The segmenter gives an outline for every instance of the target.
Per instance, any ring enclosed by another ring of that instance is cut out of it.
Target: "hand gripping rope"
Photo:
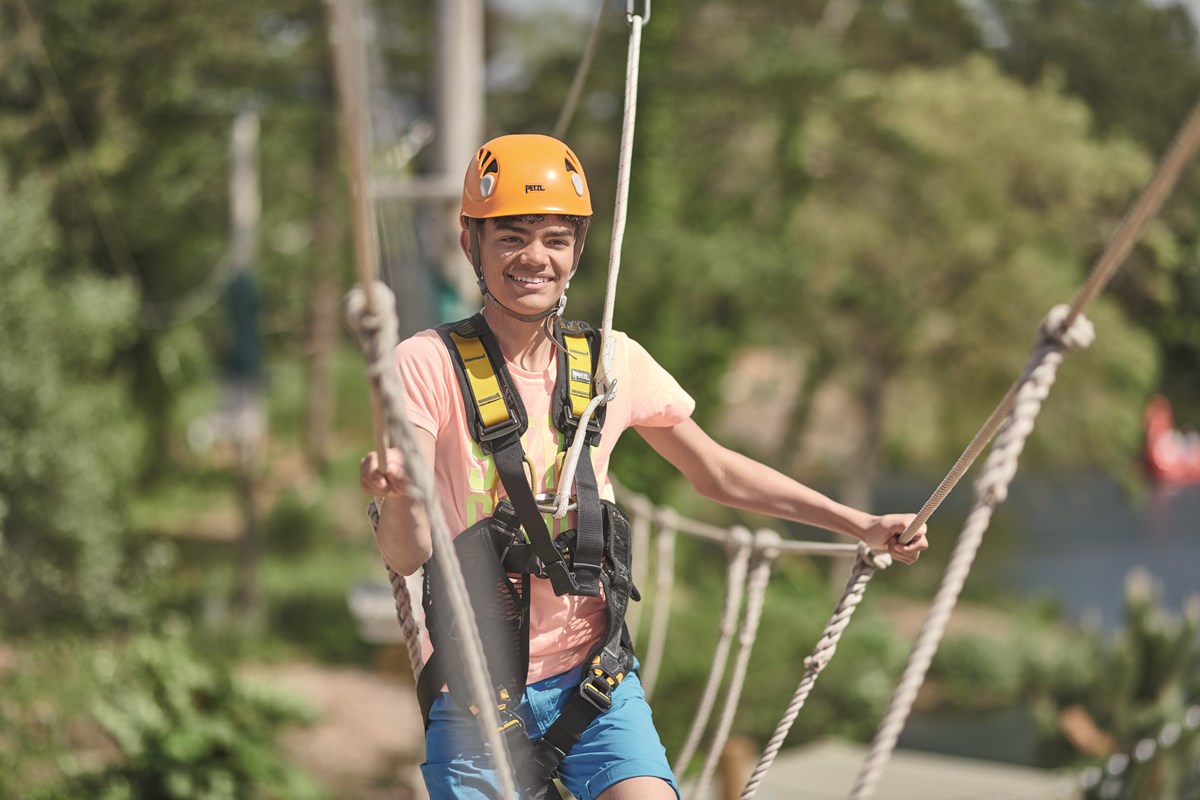
[[[366,71],[360,37],[361,9],[355,0],[336,0],[329,9],[329,24],[341,110],[342,138],[348,160],[358,284],[346,297],[347,320],[357,335],[367,361],[371,388],[373,423],[380,462],[385,468],[388,438],[397,443],[405,459],[404,465],[417,495],[428,511],[434,558],[445,575],[452,618],[466,637],[462,656],[473,696],[486,698],[492,694],[484,652],[457,557],[443,514],[437,503],[430,466],[424,463],[408,419],[392,354],[397,342],[395,299],[388,287],[375,279],[374,224],[368,186],[370,179],[366,156],[367,128],[365,121]],[[510,798],[516,793],[508,748],[502,736],[496,707],[483,703],[477,716],[482,736],[492,755],[501,790]],[[393,579],[392,584],[401,618],[411,618],[411,605],[402,580]],[[410,660],[415,646],[410,642]]]

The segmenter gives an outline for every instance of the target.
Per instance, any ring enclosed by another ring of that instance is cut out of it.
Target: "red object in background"
[[[1169,402],[1161,396],[1153,397],[1144,412],[1145,444],[1144,458],[1147,470],[1153,480],[1160,483],[1181,484],[1200,482],[1200,436],[1194,432],[1185,434],[1174,428],[1173,417]]]

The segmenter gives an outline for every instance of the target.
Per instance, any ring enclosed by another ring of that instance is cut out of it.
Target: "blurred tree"
[[[822,362],[835,364],[833,378],[851,394],[846,412],[858,416],[862,429],[846,473],[868,486],[888,436],[897,454],[932,465],[965,443],[1023,365],[1040,319],[1052,304],[1069,301],[1084,274],[1088,255],[1098,247],[1149,172],[1150,162],[1136,145],[1120,138],[1092,139],[1087,110],[1050,83],[1027,89],[1005,77],[987,61],[976,57],[957,67],[931,71],[907,70],[888,76],[851,72],[821,104],[791,145],[790,158],[803,165],[814,184],[783,230],[798,266],[760,306],[798,349],[813,348]],[[1059,464],[1105,463],[1120,470],[1138,443],[1141,400],[1157,378],[1153,342],[1124,321],[1112,302],[1101,299],[1090,311],[1101,338],[1088,353],[1074,357],[1045,413],[1055,437],[1035,440],[1031,449]],[[803,298],[803,320],[786,327],[782,321],[796,310],[789,298]]]
[[[1198,38],[1195,23],[1183,3],[1146,3],[1139,0],[1003,0],[991,4],[1004,33],[995,54],[1006,70],[1026,83],[1036,83],[1051,75],[1061,75],[1065,90],[1087,102],[1099,132],[1125,134],[1157,156],[1165,153],[1177,128],[1200,96],[1200,61],[1197,57]],[[1200,169],[1191,167],[1161,214],[1174,238],[1151,237],[1135,251],[1130,266],[1114,281],[1113,292],[1135,319],[1155,336],[1165,359],[1160,381],[1190,422],[1200,423],[1200,318],[1194,309],[1200,308],[1200,228],[1195,211],[1200,200]]]
[[[126,276],[140,292],[137,336],[125,344],[124,355],[136,366],[137,400],[153,427],[156,445],[170,440],[169,409],[182,381],[213,377],[224,319],[213,311],[233,274],[228,259],[228,129],[234,114],[248,101],[265,107],[262,139],[263,241],[260,275],[271,301],[264,327],[271,348],[271,336],[305,329],[314,253],[307,247],[313,217],[330,212],[299,187],[310,186],[324,152],[312,142],[331,114],[322,8],[315,0],[259,2],[207,0],[182,6],[162,0],[95,0],[50,4],[15,0],[0,7],[0,141],[0,157],[16,176],[35,171],[47,176],[54,194],[52,217],[62,233],[62,259],[91,264],[103,274]],[[206,328],[214,349],[199,375],[162,371],[165,328],[198,319]],[[166,447],[155,447],[151,459],[165,459]]]
[[[136,295],[128,280],[104,279],[77,268],[65,273],[47,212],[50,196],[48,184],[31,176],[16,184],[0,171],[0,304],[5,333],[0,339],[0,575],[0,631],[12,632],[38,628],[49,622],[95,627],[136,611],[125,587],[126,565],[121,500],[131,490],[143,433],[131,408],[126,372],[112,369],[113,353],[132,339]]]

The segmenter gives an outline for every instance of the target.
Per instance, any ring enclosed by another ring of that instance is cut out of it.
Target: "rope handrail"
[[[1091,324],[1084,316],[1076,316],[1074,324],[1064,332],[1061,325],[1070,311],[1067,305],[1053,308],[1041,327],[1041,335],[1020,380],[1012,410],[1006,419],[976,485],[977,498],[964,526],[937,593],[851,792],[851,800],[863,800],[872,797],[884,767],[892,753],[934,656],[988,527],[995,507],[1006,498],[1009,485],[1016,474],[1019,456],[1052,387],[1066,350],[1089,346],[1095,335]]]
[[[827,542],[785,539],[781,536],[777,548],[781,555],[796,555],[850,557],[856,556],[860,545],[856,543]],[[673,515],[671,523],[675,531],[726,546],[736,545],[736,533],[742,526],[723,527],[684,517],[670,509]],[[667,508],[656,506],[645,497],[625,487],[614,484],[618,495],[635,521],[642,514],[653,517]]]
[[[472,696],[482,698],[493,697],[484,650],[457,554],[442,510],[437,502],[432,470],[421,453],[408,417],[398,372],[393,361],[397,329],[394,294],[381,282],[375,282],[373,291],[357,285],[346,296],[346,318],[357,336],[368,362],[367,373],[375,395],[379,400],[388,435],[401,452],[413,495],[425,506],[432,541],[433,555],[446,586],[451,618],[463,635],[464,645],[460,654]],[[515,793],[513,772],[507,745],[499,731],[500,721],[495,703],[479,702],[476,716],[483,739],[489,747],[502,789],[509,798]],[[392,582],[399,609],[403,601],[399,594],[402,581]],[[376,314],[367,313],[367,297],[374,294]]]
[[[1000,428],[998,407],[954,467],[958,468],[975,447],[980,451],[994,432],[987,430],[994,425],[1007,440],[1003,448],[999,440],[988,460],[989,470],[978,480],[976,504],[968,518],[925,623],[850,797],[859,800],[871,797],[886,760],[890,756],[958,596],[990,520],[993,507],[1003,499],[1016,470],[1016,459],[1042,404],[1035,394],[1045,379],[1044,390],[1048,392],[1064,349],[1080,345],[1079,336],[1089,342],[1094,334],[1082,312],[1111,279],[1175,185],[1183,169],[1200,147],[1200,102],[1196,103],[1149,181],[1123,219],[1069,306],[1056,306],[1042,326],[1041,339],[1026,370],[1002,400],[1001,407],[1006,407],[1004,429]],[[936,506],[932,497],[901,538],[908,542]],[[936,494],[949,492],[946,478]],[[1035,363],[1040,351],[1042,362]],[[1047,375],[1034,374],[1039,369]]]

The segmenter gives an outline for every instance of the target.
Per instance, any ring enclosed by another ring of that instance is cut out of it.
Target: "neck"
[[[545,369],[552,361],[554,350],[553,343],[546,334],[544,321],[528,322],[516,319],[495,306],[491,301],[485,301],[482,313],[497,340],[506,359],[519,369],[535,372]]]

